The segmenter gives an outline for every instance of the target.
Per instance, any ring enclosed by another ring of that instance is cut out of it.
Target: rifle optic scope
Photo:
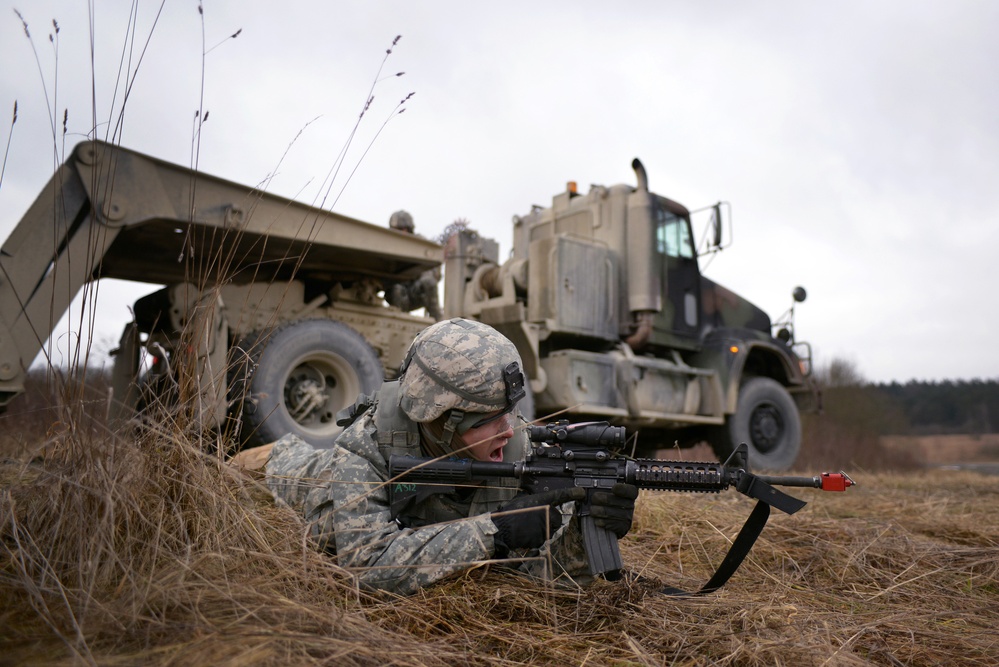
[[[626,428],[611,426],[606,422],[588,422],[573,424],[564,420],[545,425],[528,427],[529,438],[532,442],[566,445],[574,445],[586,447],[604,447],[615,449],[623,447],[626,441]]]

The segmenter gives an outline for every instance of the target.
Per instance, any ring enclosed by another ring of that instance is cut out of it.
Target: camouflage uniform
[[[435,267],[424,272],[414,281],[396,284],[385,291],[385,299],[389,304],[405,312],[409,312],[424,307],[427,316],[438,322],[443,318],[438,295],[438,287],[441,276],[440,267]],[[391,215],[389,224],[390,228],[415,235],[415,226],[411,214],[404,210],[400,210]]]
[[[367,407],[327,450],[315,449],[293,434],[276,442],[266,467],[267,483],[275,497],[300,510],[308,523],[311,536],[322,550],[337,556],[339,564],[354,571],[363,586],[404,595],[493,558],[496,548],[493,538],[498,529],[489,516],[517,494],[516,480],[500,480],[472,489],[451,489],[418,500],[393,518],[389,502],[387,458],[393,453],[401,453],[399,434],[420,433],[418,425],[455,412],[484,413],[501,409],[502,383],[498,370],[506,359],[495,357],[495,350],[483,344],[482,331],[500,336],[491,328],[464,320],[454,320],[429,327],[415,340],[401,381],[385,383]],[[527,559],[518,562],[521,569],[539,577],[555,578],[567,575],[578,581],[589,576],[576,519],[565,515],[562,526],[539,550],[509,554]],[[419,342],[425,355],[442,361],[445,366],[461,363],[462,394],[442,392],[434,366],[417,354],[414,364],[408,364]],[[503,450],[503,461],[522,460],[528,444],[524,430],[518,430]],[[427,435],[411,441],[409,454],[428,455]],[[386,411],[396,420],[391,438],[383,431]],[[511,343],[504,353],[517,355]],[[571,515],[571,504],[562,509]]]
[[[405,312],[409,312],[422,307],[426,310],[427,316],[437,321],[441,320],[442,314],[438,296],[438,286],[441,275],[439,266],[423,272],[419,278],[411,282],[395,284],[385,292],[385,300],[391,305],[396,307]]]

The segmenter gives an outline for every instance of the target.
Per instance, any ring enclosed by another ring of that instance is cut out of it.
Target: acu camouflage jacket
[[[514,480],[499,480],[471,491],[436,494],[407,509],[395,520],[389,505],[387,456],[390,450],[379,446],[379,426],[387,428],[378,413],[390,408],[397,423],[408,420],[398,406],[396,383],[385,383],[372,405],[339,436],[331,449],[316,449],[293,434],[284,437],[274,445],[266,469],[268,486],[276,498],[301,511],[319,548],[337,556],[339,564],[356,574],[362,586],[407,595],[450,575],[470,569],[490,560],[494,553],[493,535],[498,531],[489,514],[518,493]],[[539,551],[510,554],[519,557],[507,562],[532,575],[548,579],[579,583],[589,579],[588,568],[577,523],[569,504],[563,508],[563,525]],[[528,444],[525,432],[519,429],[504,450],[504,461],[522,460]]]

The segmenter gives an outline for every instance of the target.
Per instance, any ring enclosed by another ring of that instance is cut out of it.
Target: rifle
[[[559,421],[545,425],[527,427],[532,449],[523,461],[512,463],[484,462],[468,459],[440,460],[407,456],[391,456],[389,464],[391,479],[389,490],[393,516],[397,516],[408,504],[419,501],[431,494],[453,490],[454,486],[479,482],[492,478],[518,478],[523,491],[529,494],[576,486],[589,490],[609,489],[617,482],[632,484],[640,489],[716,493],[731,487],[758,502],[720,566],[698,594],[710,593],[721,587],[736,570],[755,542],[770,515],[770,506],[791,515],[807,504],[779,490],[775,486],[810,487],[828,491],[843,491],[856,483],[844,472],[828,473],[809,477],[757,475],[749,471],[747,446],[741,443],[725,463],[676,461],[627,457],[614,454],[626,443],[626,429],[603,422],[572,423]],[[589,493],[576,510],[591,573],[612,580],[621,578],[622,562],[616,536],[595,524],[590,515]],[[668,587],[663,592],[676,595],[689,595],[682,591]]]

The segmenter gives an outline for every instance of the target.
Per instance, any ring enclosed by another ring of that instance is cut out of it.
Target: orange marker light
[[[735,354],[739,352],[739,347],[734,345],[730,347],[729,351],[733,354]]]

